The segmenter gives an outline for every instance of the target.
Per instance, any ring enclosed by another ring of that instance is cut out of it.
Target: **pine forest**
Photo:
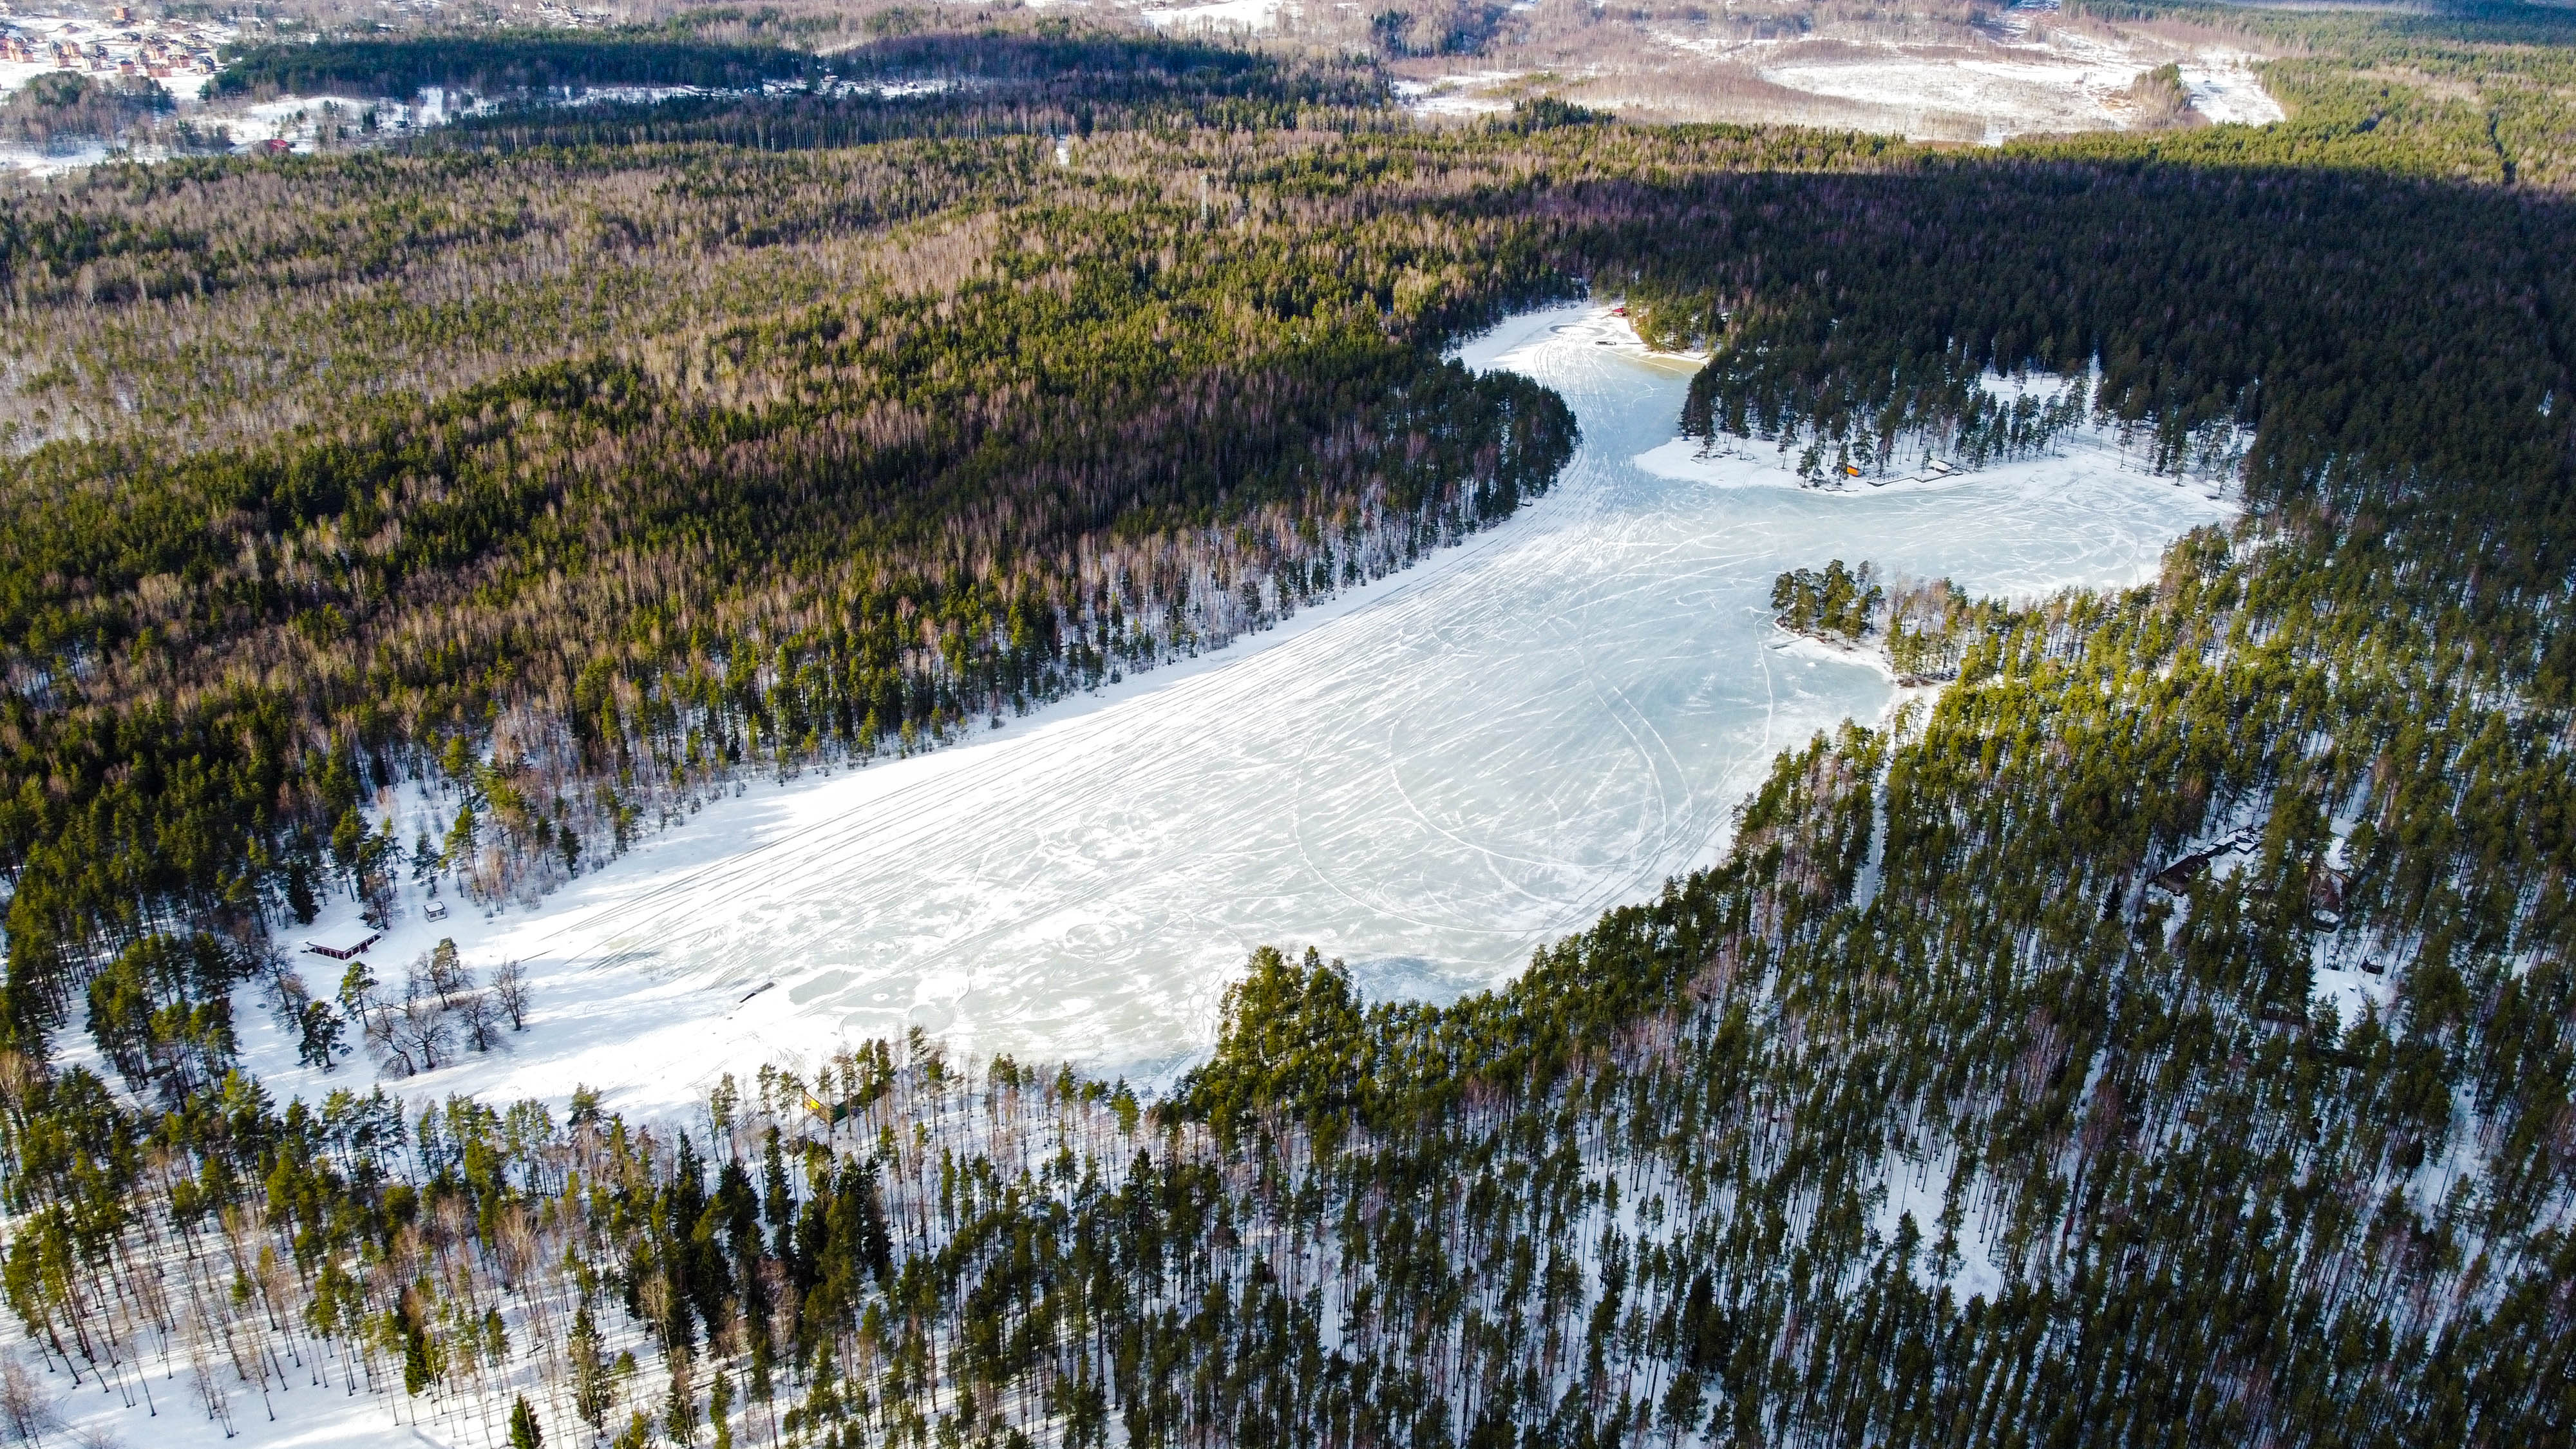
[[[1795,128],[1629,124],[1558,102],[1446,127],[1410,120],[1368,67],[1038,22],[877,39],[833,56],[669,33],[247,49],[219,83],[689,84],[679,100],[501,108],[387,145],[103,165],[1,196],[0,871],[7,884],[0,1045],[0,1278],[26,1361],[0,1372],[0,1432],[43,1443],[49,1401],[86,1393],[233,1434],[355,1400],[387,1441],[916,1449],[1677,1449],[1704,1446],[2541,1445],[2576,1443],[2576,266],[2561,19],[2363,20],[2261,11],[2314,43],[2278,68],[2290,121],[1958,148]],[[1578,431],[1555,392],[1448,352],[1515,308],[1616,296],[1649,343],[1705,352],[1674,428],[1843,476],[2036,453],[2071,428],[2113,428],[2162,476],[2237,479],[2245,516],[2183,537],[2145,587],[2010,601],[1822,556],[1778,581],[1782,627],[1866,649],[1936,696],[1782,752],[1739,813],[1725,859],[1542,950],[1511,983],[1442,1006],[1367,998],[1343,965],[1283,940],[1252,955],[1209,1054],[1167,1093],[910,1037],[855,1046],[818,1070],[747,1060],[683,1119],[402,1091],[399,1078],[520,1026],[527,988],[440,960],[306,980],[290,942],[321,905],[437,878],[460,900],[531,903],[751,779],[930,752],[1089,688],[1205,654],[1496,528],[1555,487]],[[242,1066],[236,1012],[275,1012],[323,1068],[369,1051],[392,1083],[282,1101]],[[2311,1000],[2325,968],[2385,979],[2393,1007],[2352,1022]],[[397,839],[377,803],[430,788],[453,828]],[[2005,401],[1991,376],[2063,380]]]

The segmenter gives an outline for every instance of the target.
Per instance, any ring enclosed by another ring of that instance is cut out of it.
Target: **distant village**
[[[0,0],[0,102],[43,76],[69,72],[102,82],[153,83],[170,94],[181,114],[175,133],[184,149],[283,152],[369,142],[442,122],[477,102],[438,90],[407,102],[347,97],[235,96],[219,102],[210,85],[221,64],[219,50],[242,32],[229,22],[148,17],[126,5],[79,14],[10,12]],[[115,154],[150,158],[168,153],[168,137],[144,141],[122,138],[76,146],[0,143],[0,177],[14,171],[41,175],[95,163]]]
[[[68,16],[0,15],[0,66],[141,77],[176,83],[171,89],[194,94],[217,67],[216,48],[232,36],[231,28],[207,22],[146,18],[126,6],[109,8],[103,22]],[[0,83],[12,89],[30,77],[0,70]]]
[[[153,17],[132,6],[14,11],[0,0],[0,104],[41,76],[70,73],[105,82],[152,82],[177,102],[179,149],[279,153],[377,144],[491,108],[489,98],[436,86],[410,97],[236,95],[219,99],[211,89],[223,47],[264,22]],[[172,152],[168,135],[144,140],[120,137],[75,144],[33,144],[0,136],[0,177],[18,174],[46,175],[123,155],[153,159]],[[607,23],[611,13],[548,0],[502,7],[511,25],[580,30]],[[598,93],[657,98],[673,88],[608,88]],[[437,0],[413,0],[412,8],[437,9]]]

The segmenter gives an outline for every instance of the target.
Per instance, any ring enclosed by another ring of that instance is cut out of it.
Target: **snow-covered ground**
[[[230,135],[235,150],[282,146],[310,152],[326,124],[361,135],[362,118],[372,111],[383,134],[444,124],[475,104],[454,105],[435,89],[409,101],[346,94],[288,95],[257,102],[209,95],[219,48],[240,36],[233,25],[130,14],[123,20],[89,14],[0,12],[0,100],[42,75],[66,71],[103,83],[149,79],[170,93],[177,116],[206,132]],[[0,171],[40,177],[91,166],[120,154],[143,160],[164,159],[161,151],[149,146],[129,152],[91,139],[42,147],[23,144],[0,145]]]
[[[1884,59],[1765,68],[1762,78],[1810,94],[1879,105],[1909,107],[1927,114],[1945,112],[1977,115],[1986,121],[1989,143],[2027,133],[2111,129],[2124,125],[2123,94],[2148,65],[2139,61],[2059,59],[1934,60],[1892,53]],[[2195,108],[2213,122],[2261,124],[2283,120],[2282,110],[2244,65],[2184,65],[2181,76]]]
[[[1577,36],[1499,29],[1474,68],[1422,58],[1392,62],[1398,102],[1419,116],[1470,116],[1508,108],[1515,99],[1542,91],[1639,120],[1714,120],[1847,127],[1931,140],[1993,144],[2023,135],[2127,128],[2141,121],[2130,87],[2146,70],[2175,63],[2192,110],[2209,122],[2262,124],[2285,119],[2256,74],[2261,58],[2241,49],[2055,14],[2056,0],[2024,0],[2003,10],[1919,26],[1818,18],[1811,28],[1792,28],[1736,10],[1599,16]]]
[[[149,78],[170,93],[184,114],[197,106],[214,72],[216,50],[238,34],[231,24],[127,14],[123,19],[104,6],[98,13],[19,13],[0,6],[0,100],[4,100],[39,76],[60,71],[81,74],[99,82]],[[13,172],[41,176],[98,164],[112,153],[98,142],[78,142],[43,148],[19,144],[0,144],[0,176]]]
[[[64,68],[96,76],[149,76],[182,101],[196,98],[213,75],[215,51],[238,34],[231,24],[130,15],[124,19],[103,19],[94,14],[22,13],[0,9],[0,96],[10,95],[36,76]]]
[[[2063,435],[2048,455],[1971,471],[1915,463],[1884,476],[1801,478],[1789,457],[1770,442],[1730,438],[1711,443],[1680,437],[1636,455],[1631,461],[1642,471],[1666,479],[1730,489],[1794,489],[1829,498],[1881,499],[1965,489],[2017,488],[2026,493],[2046,493],[2071,471],[2137,475],[2139,484],[2196,492],[2209,504],[2214,518],[2233,514],[2235,489],[2225,478],[2145,478],[2138,454],[2124,449],[2111,430],[2084,428]],[[2160,516],[2143,516],[2126,521],[2110,520],[2079,545],[2107,558],[2130,556],[2166,520]]]
[[[1989,144],[2027,133],[2113,129],[2128,124],[2127,89],[2138,76],[2161,62],[2155,55],[2076,34],[2060,32],[1997,48],[1992,56],[1922,55],[1890,45],[1877,48],[1880,53],[1816,63],[1789,63],[1761,68],[1762,79],[1808,94],[1915,112],[1908,134],[1931,134],[1927,124],[1944,114],[1980,117]],[[2263,89],[2245,57],[2228,52],[2181,61],[2182,80],[2195,110],[2214,123],[2264,124],[2285,119],[2281,107]]]
[[[1182,34],[1230,32],[1256,32],[1276,28],[1282,15],[1295,16],[1302,8],[1285,0],[1207,0],[1203,3],[1169,6],[1151,3],[1136,13],[1141,20],[1159,30]]]
[[[405,98],[333,92],[280,95],[261,100],[211,95],[215,49],[238,35],[227,25],[141,18],[107,22],[71,15],[23,15],[0,10],[0,100],[40,75],[65,70],[105,81],[148,76],[172,93],[176,116],[211,136],[229,137],[231,150],[311,152],[325,145],[361,147],[496,109],[494,98],[435,86]],[[128,151],[91,140],[50,146],[0,144],[0,172],[45,176],[92,166],[117,155],[150,162],[167,156],[154,144]],[[715,87],[616,85],[557,89],[547,97],[555,104],[654,103],[681,97],[749,94]],[[960,83],[944,78],[889,82],[828,78],[816,84],[826,93],[897,98],[942,92]],[[592,13],[545,5],[549,24],[596,24]],[[1229,0],[1208,10],[1247,5],[1276,11],[1281,0]],[[805,89],[804,81],[769,81],[760,88],[772,94]]]
[[[1397,80],[1389,86],[1399,104],[1412,113],[1425,116],[1468,116],[1505,113],[1512,109],[1513,97],[1500,89],[1526,78],[1531,73],[1519,70],[1483,70],[1448,74],[1425,80]]]
[[[2181,78],[2191,97],[2191,106],[2214,124],[2264,125],[2285,120],[2286,114],[2280,104],[2263,89],[2248,57],[2231,53],[2204,54],[2199,64],[2181,65]]]
[[[226,1449],[332,1449],[362,1445],[417,1445],[429,1449],[492,1449],[490,1426],[475,1424],[461,1411],[385,1391],[349,1391],[346,1361],[333,1363],[327,1384],[307,1367],[277,1379],[268,1398],[236,1381],[228,1365],[215,1370],[234,1422],[231,1433],[209,1415],[195,1395],[193,1376],[163,1375],[158,1352],[121,1366],[115,1378],[102,1378],[83,1363],[83,1384],[75,1386],[58,1370],[37,1379],[55,1398],[50,1408],[58,1426],[43,1429],[37,1442],[80,1449]],[[20,1348],[21,1357],[34,1369],[35,1355]]]
[[[409,1079],[402,1091],[563,1098],[577,1082],[607,1089],[612,1107],[648,1113],[687,1104],[718,1076],[923,1026],[967,1051],[1075,1061],[1156,1079],[1211,1041],[1220,994],[1256,944],[1313,945],[1348,959],[1369,992],[1442,998],[1508,978],[1535,948],[1719,855],[1732,809],[1779,751],[1848,716],[1877,717],[1893,695],[1871,662],[1785,648],[1766,603],[1776,573],[1836,557],[2012,594],[2138,580],[2183,529],[2230,516],[2227,503],[2124,469],[2114,450],[2082,447],[1938,488],[1839,495],[1725,483],[1779,463],[1739,457],[1705,477],[1638,467],[1670,441],[1692,364],[1649,354],[1607,309],[1577,306],[1524,317],[1464,349],[1471,365],[1521,370],[1559,389],[1578,412],[1584,441],[1556,492],[1463,547],[1187,666],[1153,672],[946,751],[787,783],[757,783],[527,910],[422,921],[415,902],[371,956],[380,979],[448,933],[478,970],[517,957],[533,974],[536,1017],[505,1051]],[[246,991],[239,1011],[254,1070],[284,1097],[365,1078],[362,1058],[325,1077],[302,1067]],[[310,934],[329,943],[359,934],[345,904]],[[306,955],[307,981],[328,995],[341,965]]]
[[[1730,74],[1768,83],[1767,97],[1737,118],[1862,125],[1930,138],[2001,140],[2026,133],[2116,128],[2128,123],[2127,87],[2144,69],[2178,54],[2193,108],[2212,121],[2260,124],[2284,118],[2242,53],[2212,50],[2186,56],[2164,44],[2032,23],[2044,3],[2005,13],[2000,36],[1977,49],[1821,40],[1816,44],[1650,28],[1641,36],[1679,59],[1726,62]],[[230,24],[140,17],[108,22],[89,15],[0,13],[0,97],[45,72],[66,67],[99,76],[150,75],[173,93],[181,115],[203,131],[224,131],[238,148],[311,151],[321,145],[362,146],[485,108],[471,97],[284,96],[256,104],[206,97],[216,47],[238,36]],[[1281,31],[1305,24],[1308,6],[1291,0],[1028,0],[1029,4],[1103,10],[1168,34],[1211,36]],[[1534,71],[1506,63],[1494,67],[1408,76],[1392,83],[1398,102],[1416,115],[1459,119],[1508,111]],[[43,175],[91,165],[118,153],[96,144],[0,148],[0,170]],[[649,100],[708,93],[692,87],[604,87],[558,97],[564,103]],[[1603,67],[1560,58],[1544,68],[1560,84],[1606,83]],[[1595,103],[1669,108],[1670,101],[1593,95]],[[587,24],[586,13],[547,7],[553,23]],[[1653,92],[1653,65],[1624,79]],[[917,87],[896,86],[879,93],[908,95]],[[135,158],[159,159],[147,146]]]

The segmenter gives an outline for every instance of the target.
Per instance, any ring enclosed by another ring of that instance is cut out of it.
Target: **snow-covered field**
[[[1976,115],[1986,122],[1986,140],[1993,143],[2025,133],[2111,129],[2124,125],[2123,96],[2129,84],[2150,67],[2140,60],[2060,58],[2052,55],[1990,60],[1937,60],[1913,57],[1891,50],[1887,58],[1763,69],[1762,78],[1799,91],[1838,99],[1909,108],[1927,115],[1946,113]],[[2194,108],[2215,123],[2263,124],[2283,120],[2283,112],[2243,64],[2183,65],[2182,78]]]
[[[423,922],[414,907],[370,956],[387,979],[444,932],[478,969],[521,958],[535,980],[535,1020],[505,1051],[411,1078],[402,1091],[563,1098],[577,1082],[606,1089],[613,1107],[649,1113],[686,1104],[716,1077],[922,1026],[967,1051],[1078,1060],[1097,1070],[1157,1079],[1210,1043],[1221,993],[1255,944],[1315,945],[1348,960],[1371,993],[1441,998],[1508,978],[1537,946],[1718,856],[1734,806],[1779,751],[1848,716],[1877,717],[1892,686],[1870,662],[1784,648],[1766,605],[1777,572],[1837,557],[2013,594],[2140,579],[2181,530],[2230,516],[2228,503],[2123,469],[2116,450],[2087,446],[1934,488],[1839,495],[1740,483],[1795,481],[1758,452],[1694,468],[1637,466],[1670,442],[1691,364],[1648,354],[1606,308],[1570,307],[1522,318],[1465,349],[1472,365],[1513,367],[1557,387],[1577,410],[1585,440],[1556,492],[1495,531],[1218,654],[1058,706],[965,747],[821,777],[756,784],[526,911]],[[303,1067],[246,993],[239,1010],[255,1070],[283,1097],[365,1077],[361,1059],[324,1078]],[[306,955],[307,979],[327,995],[342,968]],[[325,941],[356,934],[345,907],[312,933]]]
[[[2037,32],[2016,20],[2008,23],[2010,42],[1996,45],[1988,55],[1920,54],[1889,44],[1821,63],[1789,62],[1760,68],[1761,78],[1795,91],[1911,113],[1907,134],[1936,134],[1942,116],[1973,116],[1983,121],[1985,142],[1994,143],[2027,133],[2115,129],[2129,124],[2128,86],[2165,57],[2167,52],[2064,30]],[[2264,124],[2284,120],[2283,109],[2264,91],[2246,55],[2216,51],[2179,59],[2179,69],[2193,109],[2212,123]]]
[[[1483,70],[1442,75],[1428,80],[1400,80],[1390,83],[1391,92],[1406,109],[1418,115],[1456,117],[1499,114],[1512,110],[1513,97],[1497,90],[1527,77],[1531,73],[1518,70]]]
[[[1141,20],[1159,30],[1182,34],[1210,34],[1230,31],[1256,32],[1275,28],[1282,14],[1295,15],[1303,8],[1280,0],[1205,0],[1201,3],[1172,6],[1151,3],[1136,12]]]

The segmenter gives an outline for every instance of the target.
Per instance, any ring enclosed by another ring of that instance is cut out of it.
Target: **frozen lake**
[[[1255,945],[1314,946],[1348,960],[1369,992],[1444,998],[1509,977],[1537,947],[1719,855],[1733,808],[1777,752],[1844,718],[1880,716],[1892,686],[1875,668],[1782,647],[1766,604],[1775,574],[1835,557],[2016,594],[2145,578],[2172,537],[2233,512],[2201,490],[2131,473],[2098,441],[1940,486],[1831,495],[1793,488],[1769,452],[1699,463],[1671,444],[1692,363],[1649,355],[1601,308],[1524,316],[1465,349],[1472,365],[1516,368],[1560,390],[1579,414],[1584,442],[1555,492],[1496,531],[1219,654],[1032,717],[971,746],[783,785],[757,785],[524,913],[445,922],[478,966],[521,956],[537,984],[537,1019],[511,1050],[406,1083],[406,1089],[558,1097],[585,1081],[630,1110],[682,1103],[713,1077],[923,1025],[964,1049],[1157,1077],[1211,1041],[1220,994]],[[246,1008],[258,1068],[281,1093],[324,1089]],[[375,953],[385,975],[437,932],[413,919]]]

